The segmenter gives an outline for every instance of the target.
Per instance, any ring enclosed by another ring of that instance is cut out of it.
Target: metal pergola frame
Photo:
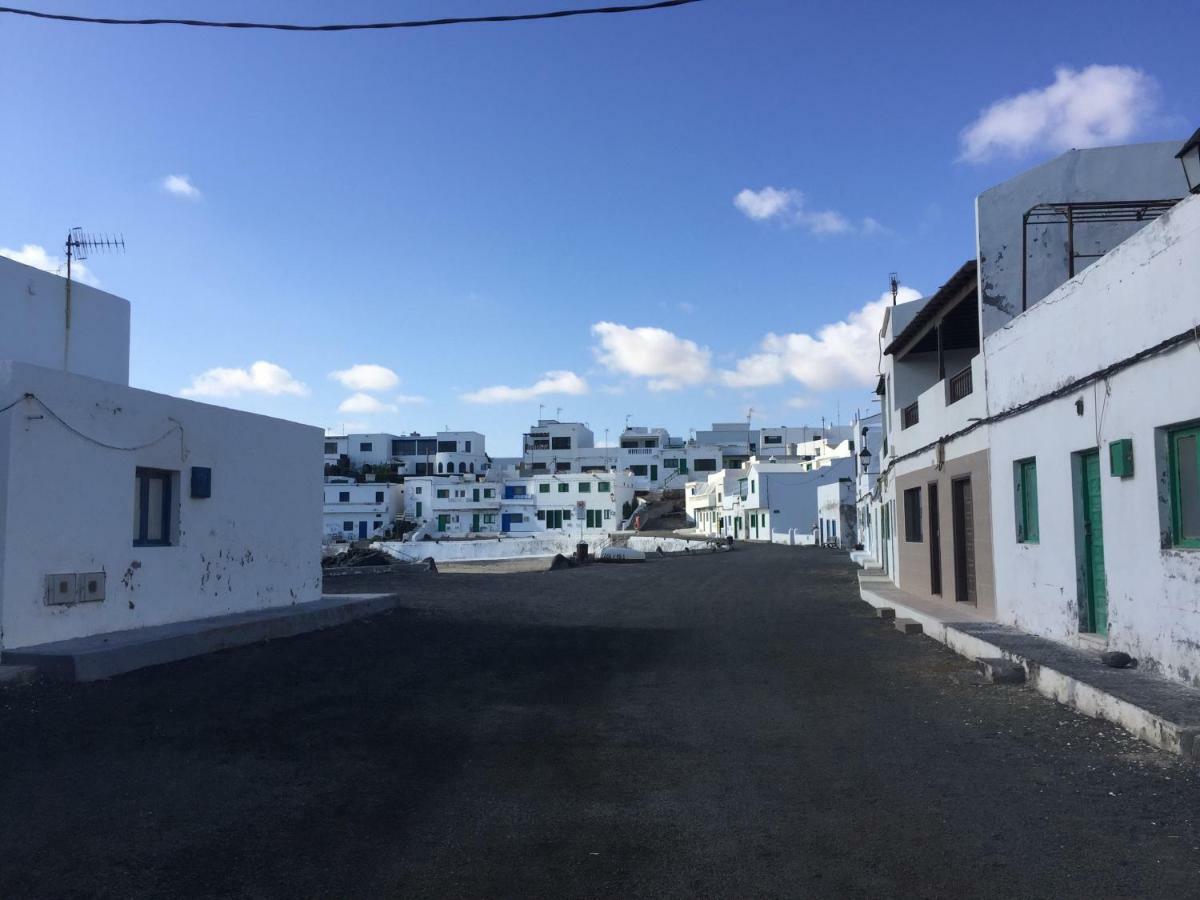
[[[1182,198],[1154,200],[1066,202],[1052,202],[1037,204],[1023,214],[1022,237],[1022,310],[1027,310],[1028,233],[1031,225],[1065,225],[1067,229],[1067,251],[1068,279],[1076,274],[1075,263],[1076,259],[1101,257],[1103,253],[1079,253],[1075,251],[1074,230],[1075,224],[1086,223],[1148,222],[1158,218],[1179,202]]]

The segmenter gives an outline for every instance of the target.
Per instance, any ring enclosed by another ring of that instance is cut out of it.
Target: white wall
[[[1200,347],[1189,342],[1168,354],[1150,358],[1097,384],[991,426],[992,497],[998,619],[1030,631],[1069,643],[1078,643],[1080,597],[1077,585],[1072,453],[1099,447],[1110,636],[1108,643],[1172,677],[1200,684],[1200,551],[1162,547],[1163,461],[1156,449],[1156,429],[1200,417]],[[1193,196],[985,340],[989,402],[993,414],[1025,402],[1200,324],[1200,197]],[[1016,543],[1013,461],[1030,457],[1037,458],[1039,544]],[[1109,475],[1108,443],[1120,438],[1133,438],[1134,476],[1125,480]]]
[[[13,360],[63,370],[64,352],[67,348],[65,309],[65,278],[0,257],[0,360]],[[129,365],[130,305],[127,300],[73,281],[68,371],[120,384],[128,384]]]
[[[1186,196],[1187,186],[1179,161],[1173,157],[1187,136],[1182,134],[1176,141],[1073,150],[985,191],[976,199],[977,240],[981,297],[981,335],[987,335],[1021,313],[1022,247],[1022,217],[1032,206],[1043,202],[1149,200]],[[1030,307],[1067,279],[1065,226],[1031,227],[1028,245],[1028,285]],[[1076,243],[1078,252],[1105,252],[1139,228],[1139,223],[1077,226]],[[1082,259],[1076,265],[1085,266],[1090,260]]]
[[[320,594],[321,488],[314,476],[322,457],[322,432],[315,428],[157,394],[26,364],[0,362],[0,408],[30,391],[86,438],[70,432],[38,404],[24,399],[0,418],[0,523],[6,523],[0,547],[0,620],[5,648],[318,599]],[[176,546],[133,547],[135,467],[140,466],[179,471]],[[107,600],[64,607],[44,604],[46,574],[99,571],[107,574]],[[212,467],[212,498],[190,498],[190,467]],[[148,446],[127,450],[99,447],[95,441],[119,447]]]

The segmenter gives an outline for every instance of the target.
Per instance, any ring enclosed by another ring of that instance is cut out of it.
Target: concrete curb
[[[282,638],[331,627],[387,611],[398,605],[400,599],[392,595],[344,595],[327,597],[309,603],[112,633],[6,650],[0,658],[3,663],[35,667],[41,675],[53,680],[85,682],[107,678],[137,669],[272,639]]]
[[[914,620],[922,626],[925,634],[962,656],[973,661],[990,658],[1003,658],[1021,666],[1026,671],[1026,682],[1040,693],[1074,709],[1082,714],[1118,725],[1145,742],[1194,763],[1200,762],[1200,727],[1174,722],[1068,674],[966,632],[950,623],[890,598],[885,598],[871,590],[872,585],[887,579],[861,578],[859,587],[861,599],[876,609],[890,608],[895,610],[895,616]]]

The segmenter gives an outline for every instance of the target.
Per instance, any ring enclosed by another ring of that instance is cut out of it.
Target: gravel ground
[[[233,650],[88,685],[39,684],[0,695],[0,897],[935,897],[1195,897],[1200,879],[1200,784],[1193,770],[1105,724],[1086,719],[1025,689],[982,684],[965,662],[926,638],[900,636],[857,600],[853,571],[843,555],[812,549],[742,547],[732,553],[549,572],[337,578],[338,591],[400,591],[406,604],[394,613],[329,631]]]

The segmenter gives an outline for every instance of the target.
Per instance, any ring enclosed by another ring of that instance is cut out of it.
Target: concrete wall
[[[896,521],[893,529],[898,565],[897,584],[902,590],[923,598],[941,600],[951,604],[956,603],[952,492],[953,481],[966,477],[971,478],[973,505],[974,551],[976,578],[976,609],[986,616],[995,616],[995,572],[992,535],[992,494],[989,452],[985,449],[946,459],[941,468],[927,465],[896,476]],[[941,594],[933,595],[930,558],[929,487],[931,483],[937,485],[940,539]],[[921,532],[919,541],[911,541],[906,528],[904,509],[904,491],[918,487],[921,492]]]
[[[1153,357],[1084,389],[991,426],[998,620],[1057,640],[1090,646],[1079,634],[1079,590],[1072,453],[1099,447],[1109,619],[1108,647],[1129,651],[1147,667],[1200,686],[1200,550],[1171,549],[1169,532],[1164,536],[1166,501],[1162,432],[1163,427],[1200,419],[1200,349],[1191,341],[1167,354]],[[1012,408],[1200,324],[1200,197],[1192,197],[985,340],[992,413]],[[1039,543],[1016,543],[1013,461],[1030,457],[1037,459]],[[1109,472],[1108,443],[1121,438],[1133,439],[1135,473],[1129,478],[1112,477]]]
[[[67,351],[67,371],[120,384],[129,384],[130,303],[126,300],[77,282],[72,283],[71,337],[68,343],[65,314],[65,278],[0,257],[0,360],[7,359],[62,370]]]
[[[86,635],[313,600],[320,596],[321,485],[314,477],[323,454],[320,429],[193,402],[25,364],[0,361],[0,408],[29,391],[47,406],[25,399],[0,416],[0,519],[6,529],[0,548],[0,642],[9,648]],[[174,546],[133,547],[135,468],[141,466],[177,471],[180,490],[174,491]],[[106,600],[52,607],[44,602],[47,573],[105,572]],[[212,497],[191,499],[190,471],[193,466],[212,467]],[[47,407],[80,433],[71,432],[48,412]]]
[[[1032,206],[1043,202],[1177,199],[1188,194],[1182,167],[1174,157],[1185,138],[1175,141],[1071,151],[982,193],[976,201],[977,233],[981,308],[981,335],[989,335],[1021,312],[1022,250],[1022,217]],[[1030,228],[1028,250],[1028,300],[1030,307],[1067,279],[1065,226]],[[1078,252],[1105,252],[1139,229],[1138,223],[1079,226],[1075,234]],[[1080,260],[1076,266],[1085,266],[1090,260]]]

